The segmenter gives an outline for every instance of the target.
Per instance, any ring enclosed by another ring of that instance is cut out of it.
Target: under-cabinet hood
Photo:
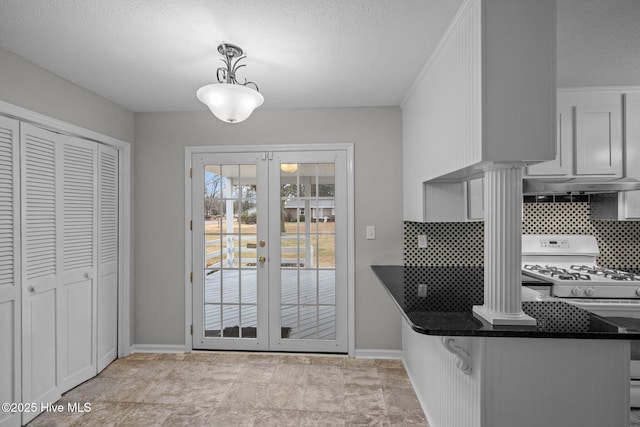
[[[640,181],[632,178],[565,178],[561,179],[555,178],[526,178],[523,183],[523,193],[527,195],[576,194],[585,194],[614,193],[624,191],[629,191],[640,190]]]

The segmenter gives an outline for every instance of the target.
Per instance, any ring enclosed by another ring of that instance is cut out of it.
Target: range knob
[[[580,288],[576,287],[571,290],[572,295],[576,296],[580,296],[582,292],[582,290]]]
[[[584,292],[586,296],[591,297],[594,295],[594,289],[592,288],[586,288]]]
[[[638,288],[635,293],[636,293],[636,295],[640,296],[640,288]]]

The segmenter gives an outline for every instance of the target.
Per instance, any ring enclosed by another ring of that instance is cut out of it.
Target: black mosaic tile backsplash
[[[423,223],[404,221],[404,266],[464,266],[483,267],[483,238],[484,228],[482,222]],[[418,248],[417,243],[418,235],[427,235],[427,249]]]
[[[636,271],[640,270],[640,221],[612,221],[590,220],[589,215],[590,206],[588,201],[562,203],[554,202],[523,203],[523,234],[590,234],[596,237],[600,249],[599,266]],[[482,222],[428,223],[406,222],[404,224],[404,265],[409,266],[468,266],[479,267],[483,266],[483,236],[484,228]],[[427,236],[428,249],[417,248],[417,237],[420,233]]]
[[[404,308],[406,312],[418,311],[441,312],[470,312],[474,305],[483,305],[484,277],[483,269],[479,267],[457,267],[453,269],[449,267],[404,267]],[[418,284],[427,284],[426,297],[418,297]]]

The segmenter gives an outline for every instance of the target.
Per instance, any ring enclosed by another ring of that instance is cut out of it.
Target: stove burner
[[[552,271],[551,276],[551,277],[555,277],[561,280],[591,280],[591,277],[585,274],[577,273],[566,272],[566,270],[564,269],[558,269],[560,270],[564,270],[564,272],[560,271]]]
[[[571,265],[570,269],[589,274],[600,275],[602,274],[601,269],[595,267],[583,265]]]
[[[614,280],[621,281],[635,281],[640,280],[640,276],[636,275],[632,273],[618,270],[601,267],[594,266],[576,265],[571,265],[570,269],[589,274],[593,275],[600,276]]]
[[[560,280],[591,280],[591,277],[589,275],[578,272],[572,272],[567,269],[553,266],[545,265],[547,266],[525,264],[523,268],[530,271],[533,271],[539,274],[556,278]],[[571,269],[574,269],[572,265]]]
[[[613,280],[622,281],[632,281],[636,280],[635,276],[633,274],[624,272],[608,272],[604,274],[604,277],[607,277]]]

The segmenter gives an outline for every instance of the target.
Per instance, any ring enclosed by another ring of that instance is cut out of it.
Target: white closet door
[[[60,135],[63,157],[61,191],[62,189],[61,208],[62,220],[61,285],[57,305],[58,313],[59,349],[58,370],[60,377],[62,392],[68,390],[96,375],[96,349],[97,341],[95,331],[97,320],[96,314],[97,300],[95,281],[96,274],[97,242],[97,144],[86,140]]]
[[[98,317],[97,329],[98,373],[117,358],[117,331],[118,321],[117,317],[118,303],[118,235],[119,225],[118,220],[119,206],[118,202],[119,186],[118,150],[99,144],[98,151],[98,263],[97,267],[98,273],[97,289],[98,299],[97,311]]]
[[[60,237],[62,224],[56,200],[61,198],[60,189],[56,183],[61,182],[62,168],[62,151],[56,143],[57,134],[22,123],[20,127],[21,151],[21,164],[22,226],[23,230],[22,253],[22,318],[23,402],[35,403],[39,409],[40,403],[55,402],[61,395],[58,372],[58,352],[59,328],[57,328],[57,311],[56,302],[59,298],[61,260],[58,255],[63,252]],[[23,413],[23,424],[37,416],[38,412]]]
[[[20,344],[21,340],[20,323],[21,304],[20,299],[19,203],[18,149],[19,133],[19,125],[16,120],[0,117],[0,402],[21,402],[21,355]],[[21,413],[0,412],[0,427],[21,426]]]
[[[23,252],[22,286],[23,310],[23,402],[35,403],[39,409],[41,403],[56,402],[61,394],[97,374],[96,302],[97,212],[97,143],[58,134],[21,123]],[[23,423],[29,422],[38,412],[23,414]]]

